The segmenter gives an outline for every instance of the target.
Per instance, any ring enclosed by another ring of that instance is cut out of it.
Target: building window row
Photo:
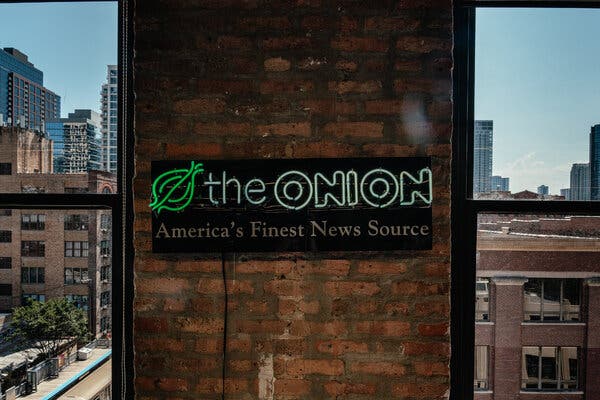
[[[88,296],[86,295],[78,295],[68,294],[70,295],[65,295],[65,298],[72,303],[79,309],[88,310],[89,306]]]
[[[10,163],[0,163],[0,175],[11,175],[12,173],[12,164]]]
[[[110,241],[106,240],[102,240],[100,243],[100,252],[101,256],[110,256],[111,252],[110,249],[111,251]]]
[[[22,296],[22,304],[26,304],[33,301],[37,301],[42,303],[46,301],[46,296],[43,294],[28,294],[24,293]]]
[[[21,267],[21,283],[28,284],[40,284],[45,283],[45,269],[42,267]]]
[[[46,216],[43,214],[21,214],[21,230],[45,230],[45,224]]]
[[[76,284],[87,283],[89,279],[88,274],[88,268],[65,268],[64,273],[64,284]]]
[[[0,269],[11,269],[12,267],[12,257],[0,257]]]
[[[89,224],[89,216],[85,214],[69,214],[64,216],[64,230],[70,230],[81,231],[88,230]]]
[[[105,266],[101,266],[101,281],[110,282],[112,281],[112,275],[111,266],[109,265]]]
[[[45,241],[21,241],[21,256],[32,257],[45,257]]]
[[[578,347],[524,347],[522,352],[523,356],[522,390],[553,391],[578,390],[579,355]]]
[[[65,257],[88,257],[89,253],[89,245],[87,241],[65,241]]]
[[[551,279],[529,278],[523,287],[523,321],[528,322],[577,322],[581,320],[580,312],[581,300],[581,279]],[[476,282],[476,291],[475,320],[480,321],[490,321],[490,282],[488,278],[478,278]]]
[[[108,306],[111,302],[111,292],[109,291],[105,291],[101,293],[100,304],[101,308],[102,307]]]
[[[9,230],[0,230],[0,243],[10,243],[12,240],[12,232]]]

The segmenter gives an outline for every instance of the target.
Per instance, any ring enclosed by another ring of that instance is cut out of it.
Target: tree
[[[14,309],[11,325],[11,338],[15,343],[39,350],[43,359],[55,356],[62,345],[74,341],[82,343],[89,338],[86,316],[83,310],[79,309],[66,299],[57,297],[44,303],[33,301],[26,305]]]

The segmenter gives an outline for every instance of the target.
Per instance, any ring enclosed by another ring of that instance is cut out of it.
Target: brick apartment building
[[[2,209],[0,213],[0,312],[8,312],[14,307],[22,305],[26,298],[43,301],[57,297],[67,297],[79,307],[89,310],[90,328],[98,338],[111,329],[111,216],[109,211]],[[54,174],[52,168],[52,142],[43,135],[19,128],[0,127],[0,186],[3,193],[101,193],[114,192],[116,187],[116,177],[108,172],[96,171],[73,174]]]
[[[598,350],[600,343],[600,258],[600,217],[580,216],[550,216],[543,218],[508,215],[484,215],[480,217],[477,239],[477,260],[475,380],[475,400],[541,399],[556,398],[571,400],[592,400],[600,391],[600,355]]]

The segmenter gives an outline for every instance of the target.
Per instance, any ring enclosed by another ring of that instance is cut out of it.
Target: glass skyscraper
[[[572,165],[570,173],[570,181],[569,200],[590,200],[590,164],[586,163],[576,163]]]
[[[106,83],[102,85],[101,97],[102,115],[102,128],[101,126],[102,140],[101,148],[102,170],[117,173],[117,134],[118,112],[118,102],[117,100],[118,82],[117,78],[118,72],[116,65],[107,65],[107,79]]]
[[[60,97],[43,86],[43,73],[28,61],[28,56],[13,48],[0,49],[0,125],[17,126],[36,131],[45,132],[45,122],[51,119],[60,118]]]
[[[600,200],[600,123],[591,127],[590,138],[590,148],[589,150],[590,154],[589,158],[590,178],[590,188],[591,200]]]
[[[491,179],[491,191],[509,191],[509,179],[508,177],[496,176],[492,176]]]
[[[69,113],[68,118],[63,118],[50,121],[46,124],[47,131],[50,137],[54,142],[54,173],[79,173],[101,169],[101,157],[100,144],[101,136],[100,129],[101,121],[99,113],[90,110],[75,110],[75,113]]]
[[[474,144],[473,177],[473,194],[492,192],[491,176],[492,178],[492,164],[493,142],[493,120],[476,120],[474,130]]]

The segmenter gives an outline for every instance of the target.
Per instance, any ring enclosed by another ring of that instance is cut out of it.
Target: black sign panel
[[[422,157],[406,158],[299,159],[206,161],[202,160],[178,161],[156,161],[152,163],[152,219],[153,251],[157,253],[173,253],[297,251],[376,250],[414,250],[431,249],[432,239],[431,213],[432,191],[432,176],[429,158]]]

